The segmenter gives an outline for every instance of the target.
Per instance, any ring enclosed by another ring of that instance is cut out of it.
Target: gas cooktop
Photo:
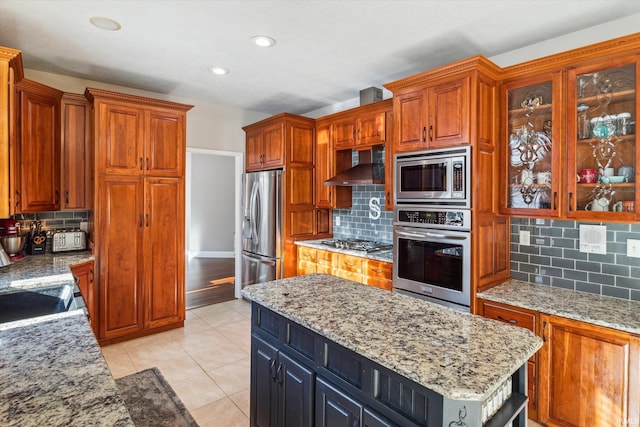
[[[321,244],[340,249],[344,249],[357,251],[361,251],[367,253],[392,249],[392,244],[358,239],[328,239],[320,242]]]

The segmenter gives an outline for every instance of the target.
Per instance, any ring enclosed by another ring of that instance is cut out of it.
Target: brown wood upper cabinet
[[[640,184],[636,178],[640,161],[640,152],[637,148],[636,127],[629,124],[637,122],[639,60],[637,53],[640,48],[640,36],[636,34],[504,68],[501,80],[502,96],[501,132],[500,139],[503,153],[502,185],[501,212],[511,215],[554,217],[596,221],[633,221],[639,219]],[[603,173],[615,178],[602,177]]]
[[[413,88],[394,95],[394,152],[417,151],[432,148],[445,147],[470,143],[470,113],[471,109],[470,86],[470,78],[467,74],[450,78],[439,82]]]
[[[14,167],[12,175],[12,187],[14,191],[13,213],[51,211],[60,210],[60,140],[61,136],[60,127],[60,104],[63,93],[47,86],[26,79],[16,84],[18,121],[16,144],[10,152],[13,157],[11,163]]]
[[[282,167],[284,166],[285,133],[284,128],[284,123],[276,123],[247,130],[245,127],[246,133],[246,171],[252,171],[265,170]]]
[[[62,193],[61,208],[65,210],[82,209],[91,209],[92,162],[91,141],[90,103],[83,95],[65,93],[61,101],[62,130],[61,183]]]
[[[86,94],[89,99],[93,100],[94,108],[98,113],[96,129],[98,133],[94,135],[95,140],[102,143],[96,145],[97,155],[97,173],[104,174],[134,175],[145,174],[153,176],[179,177],[184,175],[184,166],[185,112],[168,107],[163,108],[162,103],[152,106],[146,106],[128,102],[128,97],[115,95],[111,92],[88,88]]]
[[[350,110],[323,117],[324,120],[330,120],[332,127],[333,150],[357,149],[360,147],[365,147],[385,144],[388,139],[387,129],[390,123],[391,100],[385,100],[355,108]]]

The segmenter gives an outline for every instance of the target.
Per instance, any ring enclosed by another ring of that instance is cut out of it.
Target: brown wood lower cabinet
[[[480,300],[480,313],[485,317],[526,328],[543,337],[544,343],[540,351],[528,361],[529,417],[549,427],[558,426],[595,427],[637,425],[640,418],[640,337],[621,331],[486,300]]]
[[[319,249],[303,246],[298,246],[298,252],[297,275],[317,273],[329,274],[372,286],[388,290],[392,290],[392,263],[376,260]]]
[[[97,294],[95,287],[94,261],[89,261],[73,265],[70,268],[82,295],[88,312],[88,318],[95,335],[98,333],[97,328],[98,327],[96,300]]]
[[[564,318],[541,314],[542,333],[546,342],[539,353],[540,367],[540,384],[539,417],[540,421],[548,426],[616,426],[638,425],[640,417],[640,338],[627,333]]]
[[[111,176],[100,179],[97,215],[99,227],[98,253],[100,302],[99,323],[99,339],[101,344],[143,335],[154,329],[182,326],[185,314],[184,303],[184,240],[183,215],[184,199],[183,180],[179,178],[145,178],[126,176]]]

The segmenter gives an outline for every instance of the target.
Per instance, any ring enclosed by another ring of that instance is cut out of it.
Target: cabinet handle
[[[352,267],[356,264],[346,262],[343,264],[349,267]]]
[[[141,170],[142,172],[143,168],[143,157],[140,157],[139,160],[139,170]]]
[[[543,342],[547,342],[546,336],[546,332],[547,322],[543,322],[543,326],[542,335]]]
[[[150,162],[148,156],[146,159],[146,169],[149,170],[150,168]]]
[[[69,205],[69,192],[67,189],[65,192],[65,204]]]
[[[361,138],[360,129],[357,130],[356,139],[358,141],[360,141]]]
[[[270,363],[269,370],[273,381],[277,380],[276,379],[276,372],[275,368],[276,360],[274,359],[272,359]]]
[[[382,273],[382,270],[378,269],[372,269],[373,272],[378,273]]]
[[[145,214],[146,226],[147,227],[149,227],[149,214]]]
[[[499,315],[498,314],[497,319],[503,321],[503,322],[507,322],[515,325],[519,323],[518,322],[516,319],[507,319]]]
[[[554,192],[554,210],[557,210],[557,196],[558,196],[557,192]]]
[[[89,272],[89,282],[92,283],[94,282],[94,271],[92,268]]]
[[[16,196],[16,199],[15,206],[18,207],[21,205],[21,194],[20,192],[16,190],[15,192]]]
[[[569,211],[572,211],[573,209],[572,204],[573,194],[571,191],[569,194]]]
[[[143,226],[143,214],[139,214],[139,227],[142,228]]]
[[[433,141],[433,127],[431,124],[429,127],[429,140],[430,142]]]
[[[422,142],[426,142],[426,127],[427,126],[423,127],[422,134]]]
[[[57,205],[59,204],[60,198],[60,194],[58,190],[56,190],[55,193],[55,200],[54,204]]]
[[[276,372],[277,380],[280,385],[282,385],[283,381],[283,365],[284,364],[280,363]]]

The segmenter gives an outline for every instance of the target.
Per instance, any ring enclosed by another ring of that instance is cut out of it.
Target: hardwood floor
[[[234,299],[235,258],[193,258],[187,262],[186,299],[186,308],[188,309],[229,301]]]

